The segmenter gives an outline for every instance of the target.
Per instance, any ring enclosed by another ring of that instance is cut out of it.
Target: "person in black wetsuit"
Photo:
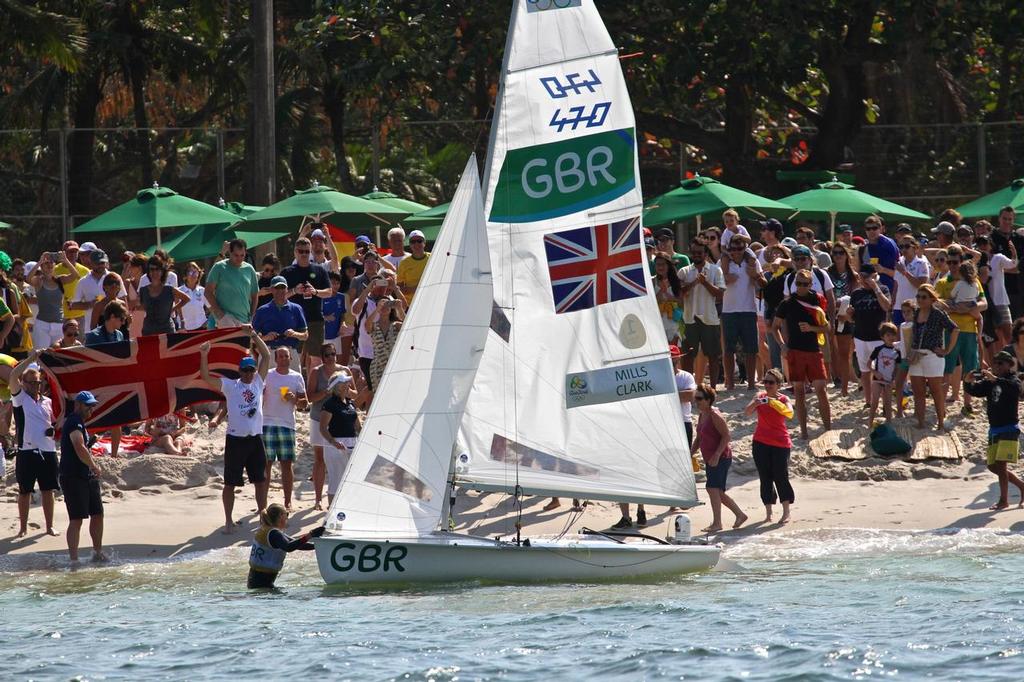
[[[286,554],[296,550],[313,550],[314,546],[308,541],[312,537],[320,537],[325,529],[321,526],[297,538],[293,538],[285,533],[289,514],[285,507],[275,503],[260,512],[261,525],[255,534],[251,548],[249,563],[250,568],[247,583],[248,588],[273,588],[277,577],[282,569]]]

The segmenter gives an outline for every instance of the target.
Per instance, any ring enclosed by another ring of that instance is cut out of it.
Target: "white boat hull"
[[[327,536],[314,540],[321,577],[329,584],[451,582],[474,580],[502,582],[585,581],[627,579],[701,571],[715,567],[720,555],[720,546],[695,544],[669,545],[646,542],[621,543],[589,536],[576,536],[560,539],[532,539],[529,546],[463,535],[439,533],[428,537],[371,540],[340,535]]]

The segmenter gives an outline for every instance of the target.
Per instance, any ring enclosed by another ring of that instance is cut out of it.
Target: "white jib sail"
[[[456,470],[460,485],[475,489],[544,494],[686,506],[696,505],[696,491],[667,344],[649,275],[640,222],[642,208],[634,116],[614,45],[591,0],[516,0],[509,31],[485,179],[485,202],[495,294],[492,328],[460,431]]]
[[[474,155],[467,164],[394,349],[384,373],[345,475],[328,517],[329,528],[351,535],[417,536],[436,530],[440,521],[455,439],[465,404],[483,350],[491,313],[492,289],[480,183]]]

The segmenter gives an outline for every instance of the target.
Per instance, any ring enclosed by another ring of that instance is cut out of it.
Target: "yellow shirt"
[[[90,272],[90,269],[79,263],[75,263],[74,265],[79,275],[79,279],[63,286],[63,314],[65,320],[83,318],[86,312],[85,310],[73,310],[68,306],[74,298],[77,288],[79,280]],[[60,263],[54,267],[53,274],[55,278],[65,275],[71,274],[71,270],[64,263]]]
[[[957,326],[961,333],[978,333],[979,331],[976,319],[969,313],[956,313],[950,312],[949,317]],[[948,276],[937,281],[935,287],[937,293],[942,300],[949,301],[952,297],[953,289],[959,280],[953,280]],[[985,300],[983,289],[980,281],[976,277],[975,285],[979,293],[978,300],[980,301]]]
[[[396,278],[397,283],[402,289],[410,303],[413,297],[415,290],[419,284],[430,256],[429,252],[419,259],[412,256],[406,257],[399,263]]]

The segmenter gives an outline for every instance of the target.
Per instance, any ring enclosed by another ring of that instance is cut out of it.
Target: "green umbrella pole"
[[[835,232],[837,213],[832,211],[830,214],[830,241],[835,242]]]

